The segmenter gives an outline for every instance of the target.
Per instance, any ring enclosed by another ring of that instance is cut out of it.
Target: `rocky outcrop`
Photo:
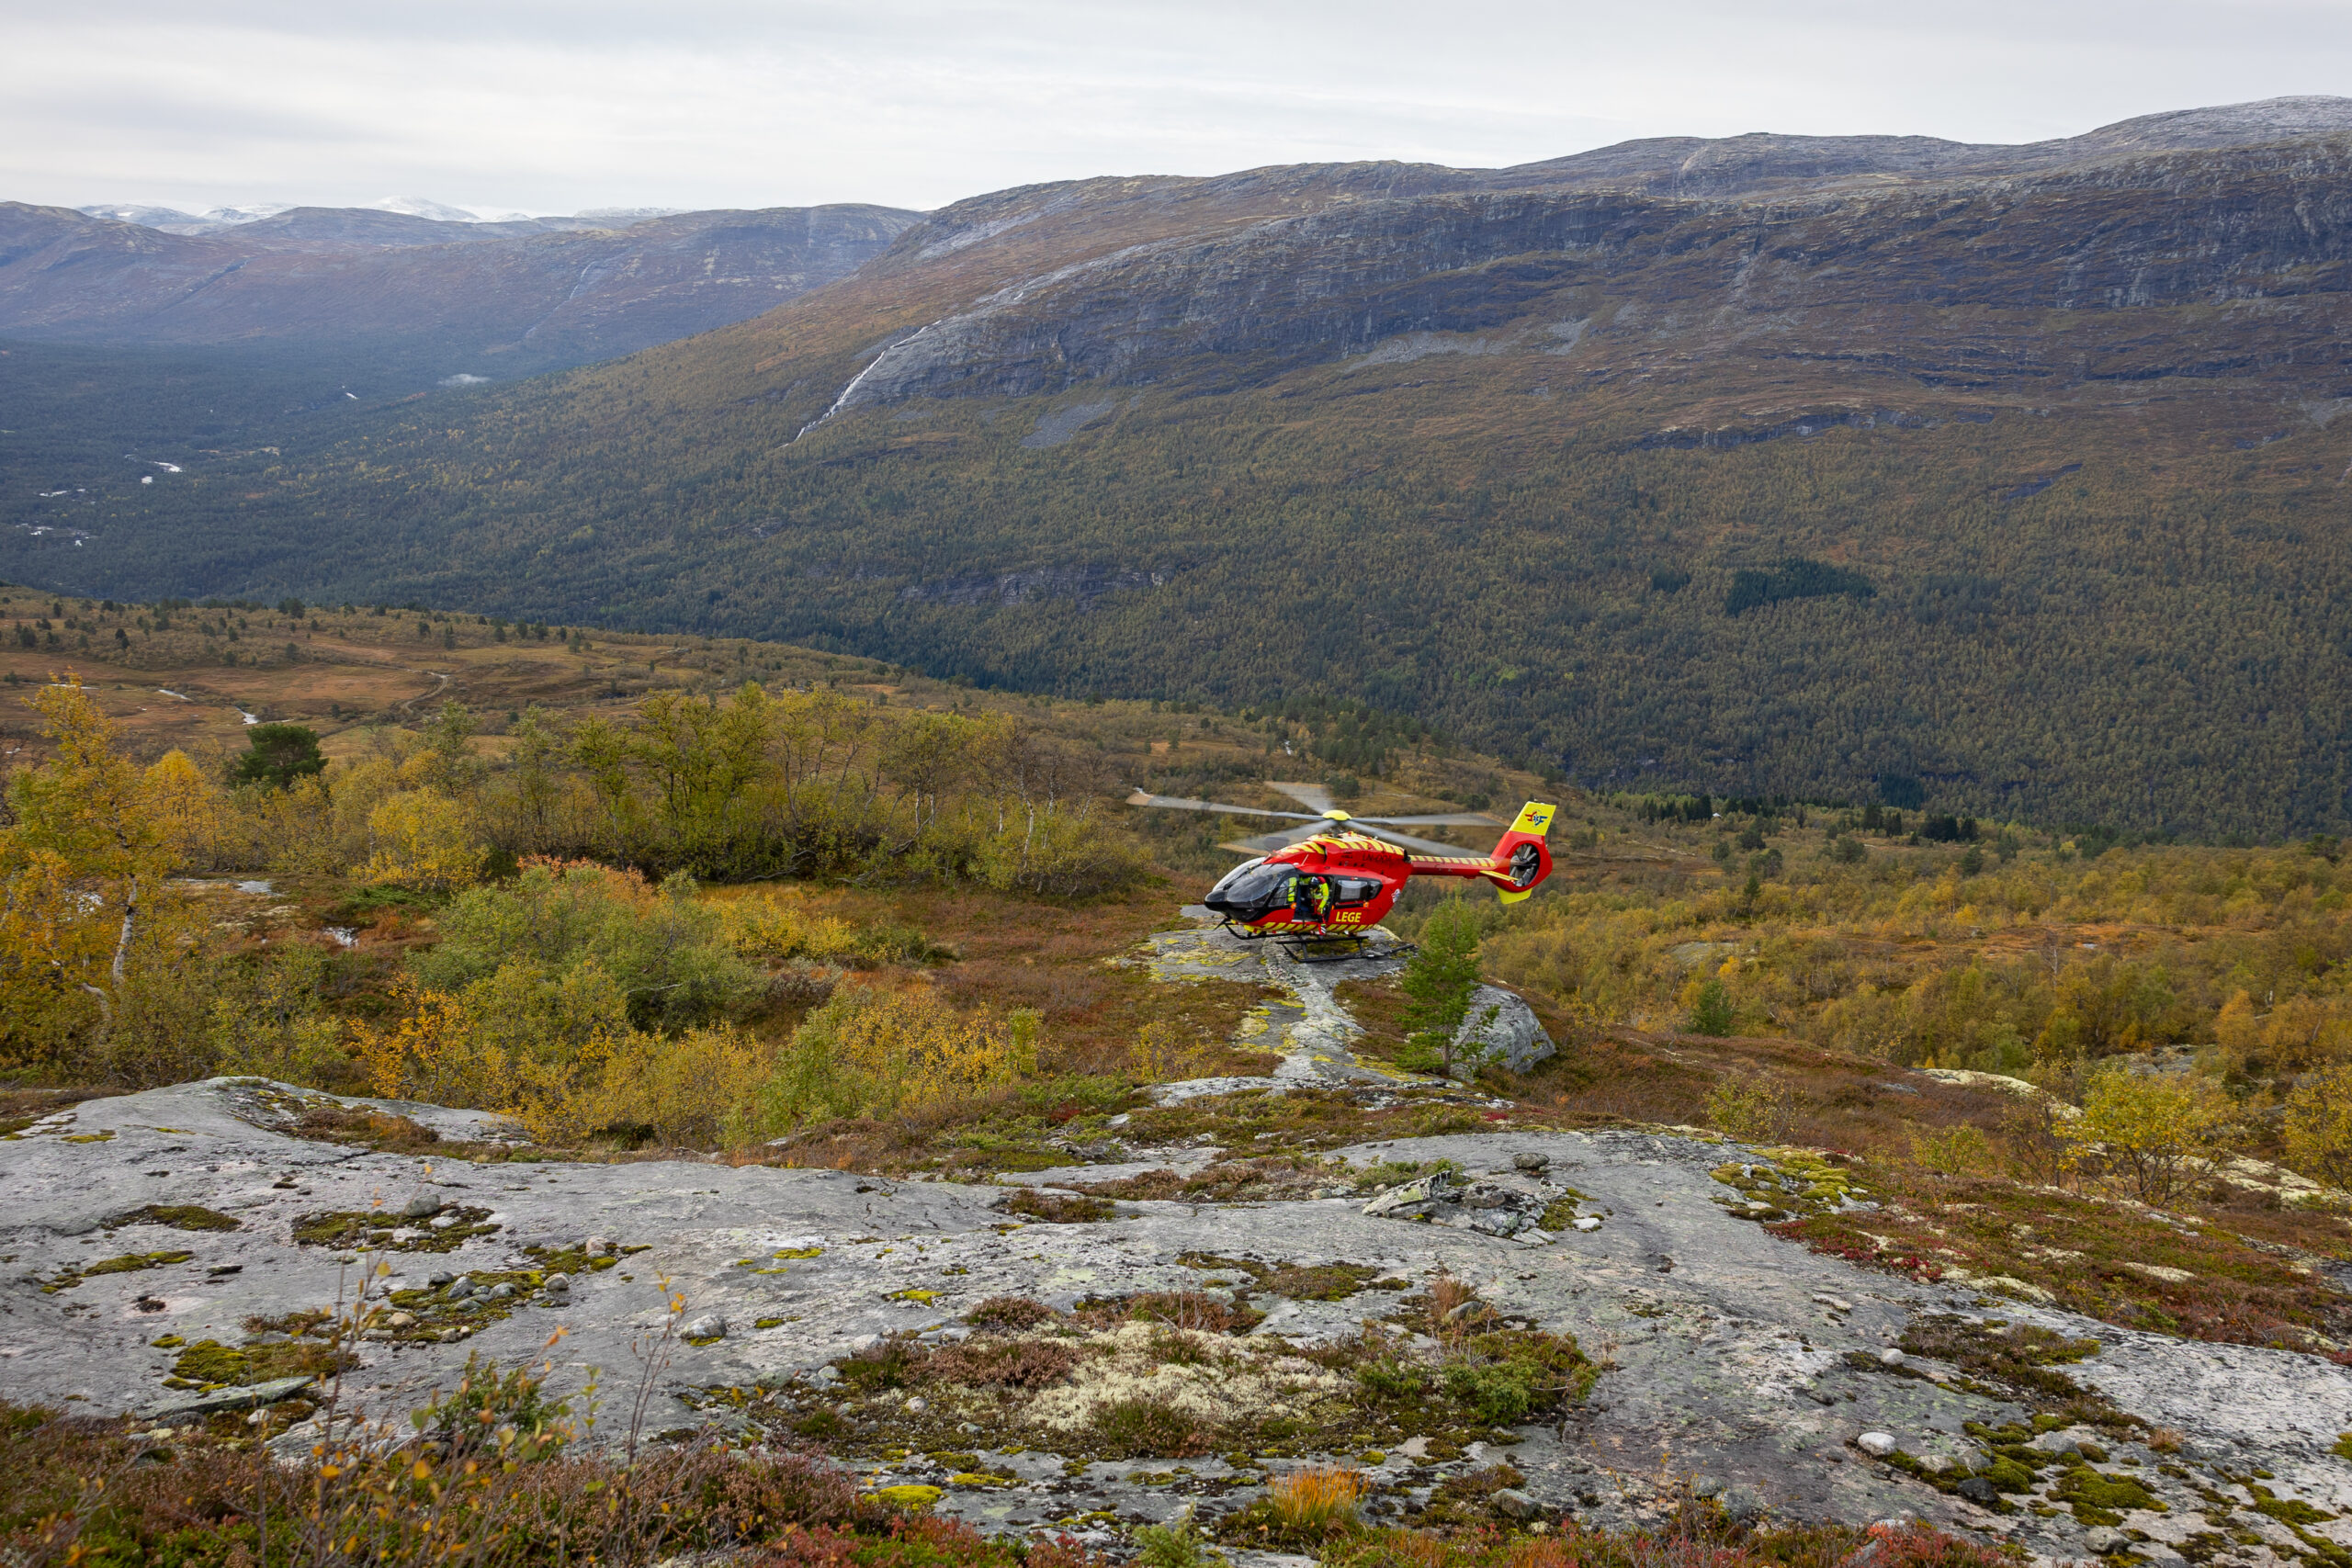
[[[1464,1020],[1453,1038],[1453,1076],[1468,1080],[1482,1067],[1491,1065],[1521,1073],[1554,1055],[1555,1046],[1529,1004],[1516,994],[1490,985],[1482,985],[1473,993]]]
[[[1369,1474],[1374,1516],[1507,1457],[1525,1516],[1629,1525],[1652,1517],[1685,1483],[1751,1512],[1863,1520],[1914,1514],[2063,1561],[2128,1545],[2141,1562],[2284,1562],[2352,1542],[2352,1467],[2335,1449],[2352,1423],[2352,1371],[2312,1355],[2177,1342],[1932,1283],[1863,1272],[1736,1218],[1714,1170],[1725,1151],[1701,1139],[1642,1132],[1524,1133],[1396,1140],[1336,1151],[1358,1170],[1429,1161],[1468,1173],[1379,1196],[1227,1204],[1133,1201],[1085,1223],[1009,1224],[999,1188],[717,1164],[470,1165],[306,1143],[275,1124],[299,1090],[217,1080],[85,1104],[0,1141],[9,1275],[0,1285],[0,1390],[12,1399],[144,1413],[164,1426],[300,1392],[278,1377],[202,1386],[182,1346],[257,1357],[287,1337],[247,1326],[386,1292],[401,1314],[358,1341],[346,1397],[388,1415],[451,1385],[469,1354],[537,1362],[558,1325],[557,1387],[641,1375],[631,1349],[673,1322],[658,1280],[686,1299],[660,1359],[654,1429],[754,1426],[771,1412],[849,1408],[836,1360],[886,1335],[944,1348],[971,1332],[961,1320],[989,1297],[1023,1296],[1056,1310],[1151,1290],[1220,1301],[1253,1279],[1307,1278],[1231,1340],[1237,1368],[1302,1398],[1329,1376],[1286,1349],[1335,1346],[1441,1275],[1466,1283],[1500,1319],[1570,1334],[1606,1370],[1573,1410],[1442,1452],[1340,1453]],[[942,1485],[942,1506],[995,1529],[1046,1525],[1103,1506],[1135,1519],[1241,1507],[1284,1461],[1193,1457],[1165,1476],[1120,1462],[1064,1461],[1076,1382],[994,1407],[1013,1430],[974,1429],[893,1450],[842,1450],[874,1483]],[[2034,1405],[1989,1382],[1969,1348],[2021,1323],[2098,1345],[2063,1371],[2120,1414],[2105,1428],[2033,1423]],[[951,1444],[995,1449],[984,1473],[947,1473],[921,1452]],[[938,1383],[889,1411],[901,1423],[933,1419],[955,1390]],[[1147,1356],[1152,1337],[1111,1334],[1103,1356]],[[1526,1212],[1544,1204],[1533,1228],[1477,1218]],[[1047,1186],[1089,1179],[1078,1167],[1029,1178]]]

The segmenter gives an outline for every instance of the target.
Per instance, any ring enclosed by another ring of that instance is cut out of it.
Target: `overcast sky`
[[[1484,166],[1533,161],[1633,137],[1675,134],[1905,132],[1983,141],[2041,140],[2154,111],[2286,95],[2352,92],[2352,0],[1984,0],[1964,6],[1846,0],[1403,4],[1396,0],[1005,0],[956,6],[875,0],[409,0],[363,6],[304,0],[0,0],[0,197],[68,205],[143,199],[190,209],[256,201],[356,205],[412,194],[479,209],[567,212],[598,206],[755,207],[864,200],[920,209],[1011,185],[1105,173],[1210,173],[1279,162],[1387,158]]]

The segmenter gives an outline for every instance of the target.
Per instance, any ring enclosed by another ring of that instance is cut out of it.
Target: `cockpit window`
[[[1214,888],[1208,897],[1212,903],[1238,907],[1269,908],[1288,900],[1288,890],[1297,873],[1288,864],[1267,865],[1261,863],[1237,869]]]
[[[1210,900],[1221,900],[1247,876],[1265,864],[1264,857],[1259,857],[1234,867],[1214,886],[1207,896]]]

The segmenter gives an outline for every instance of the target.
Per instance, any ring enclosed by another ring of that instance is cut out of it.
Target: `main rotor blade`
[[[1382,840],[1423,853],[1452,858],[1483,859],[1476,852],[1403,834],[1380,827],[1364,827],[1364,832]],[[1353,828],[1366,819],[1351,819],[1348,826]]]
[[[1351,820],[1398,825],[1481,825],[1499,828],[1505,824],[1484,813],[1457,813],[1451,814],[1392,817],[1372,817],[1351,818]]]
[[[1329,790],[1322,785],[1306,783],[1288,783],[1269,781],[1265,787],[1288,795],[1305,805],[1317,814],[1328,813],[1335,808],[1335,804]]]
[[[1245,840],[1237,840],[1224,844],[1219,847],[1261,855],[1269,854],[1302,842],[1324,830],[1324,825],[1318,821],[1314,825],[1277,830]]]
[[[1240,815],[1251,815],[1309,821],[1320,821],[1321,818],[1303,813],[1258,809],[1184,798],[1154,795],[1137,788],[1126,800],[1125,804]]]

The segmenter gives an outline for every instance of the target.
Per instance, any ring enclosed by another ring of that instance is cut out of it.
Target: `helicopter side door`
[[[1367,928],[1377,923],[1385,913],[1393,896],[1393,886],[1384,878],[1369,875],[1341,875],[1330,879],[1334,885],[1333,908],[1329,918],[1331,924]]]

